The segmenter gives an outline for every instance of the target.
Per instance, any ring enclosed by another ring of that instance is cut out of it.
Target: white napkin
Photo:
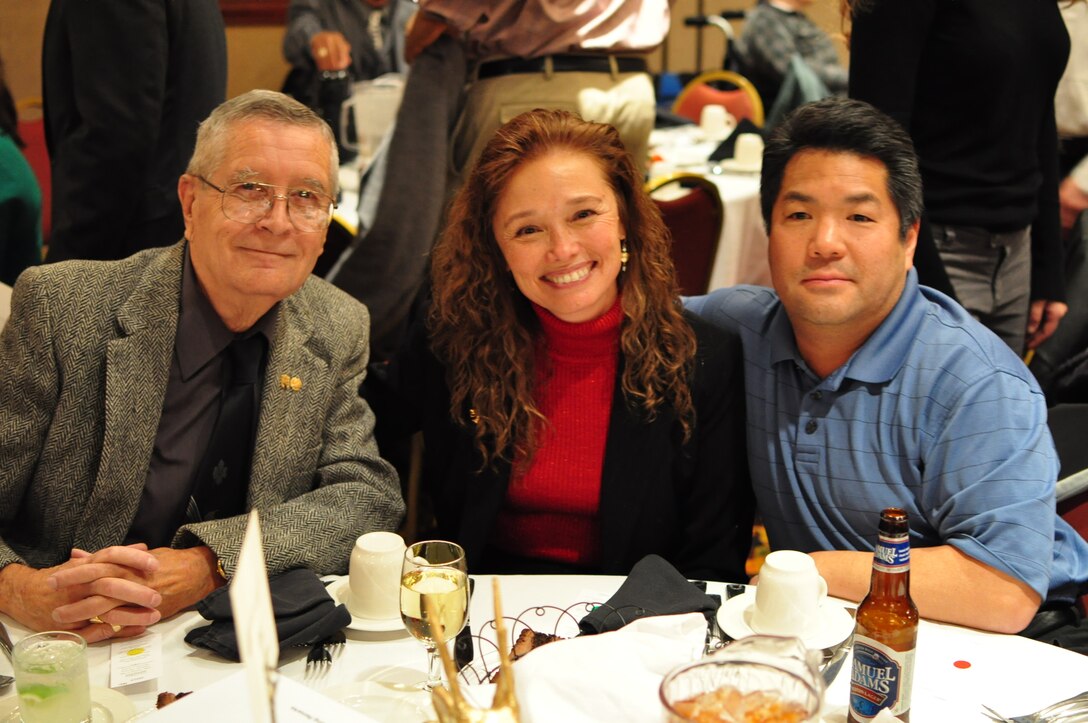
[[[542,646],[516,662],[513,667],[522,723],[565,722],[620,720],[634,722],[661,723],[664,711],[658,696],[661,679],[673,668],[702,656],[706,633],[706,619],[699,612],[680,615],[641,618],[614,632],[579,637]]]

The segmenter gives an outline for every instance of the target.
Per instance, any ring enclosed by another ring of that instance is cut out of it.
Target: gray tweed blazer
[[[39,568],[66,561],[73,546],[93,550],[122,542],[135,514],[147,473],[166,388],[177,327],[184,242],[169,248],[148,250],[117,262],[73,261],[28,269],[14,287],[11,318],[0,336],[0,567],[17,561]],[[306,565],[321,574],[345,572],[354,540],[364,532],[396,528],[405,509],[394,470],[380,458],[373,437],[374,416],[358,393],[368,358],[368,315],[363,305],[323,281],[311,276],[299,291],[283,301],[269,350],[247,505],[260,510],[266,558],[270,573]],[[208,545],[231,572],[236,561],[247,518],[242,516],[183,526],[173,538],[173,547]],[[297,392],[279,384],[283,373],[302,380]]]

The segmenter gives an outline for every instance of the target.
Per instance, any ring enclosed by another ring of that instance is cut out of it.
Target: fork
[[[474,660],[474,652],[473,635],[468,612],[466,610],[466,616],[465,625],[455,638],[454,649],[454,659],[456,667],[458,671],[462,670]],[[474,591],[475,579],[469,577],[468,581],[469,587],[469,600],[470,604]]]
[[[327,647],[337,648],[338,651],[341,650],[346,643],[346,636],[343,630],[339,630],[326,637],[322,642],[322,644]]]
[[[307,656],[307,667],[316,664],[326,665],[332,663],[332,656],[328,648],[333,647],[339,648],[346,644],[346,636],[342,630],[338,630],[330,635],[314,643],[313,644]]]
[[[1059,721],[1088,721],[1088,690],[1050,705],[1034,713],[1011,717],[1003,716],[987,706],[982,706],[985,713],[991,720],[1001,723],[1049,723]]]
[[[0,648],[13,664],[12,652],[13,645],[6,628],[2,622],[0,622]],[[0,675],[0,690],[4,690],[14,682],[14,677],[6,675]]]
[[[318,641],[312,645],[307,656],[306,667],[309,668],[314,665],[318,665],[325,666],[331,664],[332,660],[331,655],[325,646],[324,641]]]
[[[983,711],[983,715],[987,717],[988,719],[997,723],[1024,723],[1026,721],[1026,717],[1021,717],[1021,721],[1015,722],[1012,719],[1002,715],[995,710],[985,705],[981,705]]]

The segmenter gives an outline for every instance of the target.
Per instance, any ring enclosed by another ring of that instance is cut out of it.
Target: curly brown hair
[[[640,174],[612,125],[588,122],[567,111],[537,109],[515,117],[495,133],[453,200],[443,234],[432,253],[431,275],[433,298],[428,320],[432,349],[445,365],[451,396],[451,416],[464,426],[473,425],[474,438],[486,466],[502,459],[527,465],[536,451],[541,424],[547,424],[534,399],[536,352],[541,339],[539,320],[510,275],[492,226],[497,201],[515,171],[525,163],[558,149],[586,154],[598,163],[616,197],[630,258],[618,280],[623,316],[620,335],[622,388],[629,402],[640,408],[649,421],[666,405],[671,406],[688,440],[695,420],[689,382],[696,350],[695,335],[683,317],[669,245],[672,241],[656,206],[643,190]]]

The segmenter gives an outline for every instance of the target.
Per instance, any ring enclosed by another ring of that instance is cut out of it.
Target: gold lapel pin
[[[279,378],[279,383],[282,389],[291,389],[289,390],[296,392],[302,388],[302,382],[299,377],[286,374],[281,374]]]

